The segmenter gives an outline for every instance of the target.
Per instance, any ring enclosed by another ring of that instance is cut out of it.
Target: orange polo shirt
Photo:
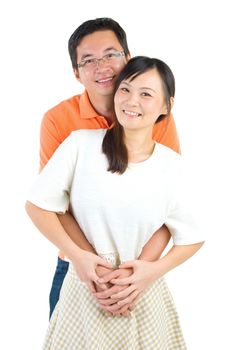
[[[90,103],[86,90],[83,94],[74,96],[62,102],[48,111],[44,116],[41,124],[40,141],[40,168],[42,169],[58,147],[69,135],[72,131],[80,129],[92,129],[109,128],[110,126],[105,118],[97,114]],[[180,153],[180,148],[179,141],[174,120],[172,114],[169,117],[154,125],[153,137],[156,141],[165,145]]]

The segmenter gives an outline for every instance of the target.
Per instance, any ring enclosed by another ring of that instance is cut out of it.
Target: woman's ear
[[[162,115],[167,115],[168,113],[168,108],[166,103],[165,103],[162,108],[161,116]]]
[[[172,110],[174,103],[174,97],[171,97],[170,100],[170,104]]]
[[[161,115],[168,115],[171,111],[173,107],[174,103],[174,97],[170,97],[170,110],[168,113],[168,107],[166,103],[164,105],[162,109],[162,111]]]

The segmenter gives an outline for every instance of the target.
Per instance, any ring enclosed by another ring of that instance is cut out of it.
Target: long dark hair
[[[156,123],[168,116],[171,110],[171,105],[170,98],[175,96],[175,81],[174,76],[171,70],[167,64],[162,61],[158,59],[144,56],[136,56],[130,60],[119,75],[115,87],[116,92],[119,86],[122,81],[130,79],[130,81],[134,80],[139,75],[148,71],[152,69],[156,69],[161,77],[166,102],[167,110],[167,114],[163,115],[160,115],[156,122]],[[119,123],[116,118],[115,124],[113,128],[108,130],[107,131],[103,140],[102,149],[108,160],[109,165],[108,170],[114,173],[116,172],[120,174],[124,173],[127,168],[128,164],[128,152],[124,140],[124,132],[123,128]]]

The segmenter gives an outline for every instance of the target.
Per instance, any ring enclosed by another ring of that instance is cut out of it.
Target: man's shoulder
[[[48,110],[45,114],[45,115],[50,116],[48,115],[55,116],[59,116],[64,114],[71,113],[76,112],[74,113],[79,113],[80,107],[80,99],[82,95],[81,94],[79,95],[75,95],[67,99],[62,101],[53,107]]]

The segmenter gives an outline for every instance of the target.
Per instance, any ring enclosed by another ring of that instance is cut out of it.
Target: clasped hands
[[[107,312],[114,315],[128,316],[135,307],[139,300],[151,284],[161,276],[159,272],[158,264],[155,262],[151,262],[140,260],[136,260],[122,263],[117,269],[103,274],[102,266],[98,266],[96,272],[103,275],[96,282],[96,286],[97,292],[93,294],[97,299],[102,308]],[[99,288],[104,289],[103,291],[99,291]]]
[[[147,289],[154,281],[160,277],[159,271],[158,262],[150,262],[142,260],[135,260],[121,264],[117,270],[113,269],[110,263],[90,252],[82,251],[77,260],[73,262],[74,266],[79,277],[82,282],[85,282],[91,293],[97,300],[102,309],[111,315],[128,316]]]
[[[129,283],[124,284],[120,284],[128,278],[133,274],[133,270],[130,268],[113,269],[111,268],[109,269],[105,267],[98,265],[96,268],[96,273],[100,278],[95,282],[95,286],[96,292],[93,292],[93,296],[96,298],[102,309],[106,311],[109,315],[118,316],[128,316],[135,306],[137,300],[135,294],[131,293],[128,289],[130,287]]]

